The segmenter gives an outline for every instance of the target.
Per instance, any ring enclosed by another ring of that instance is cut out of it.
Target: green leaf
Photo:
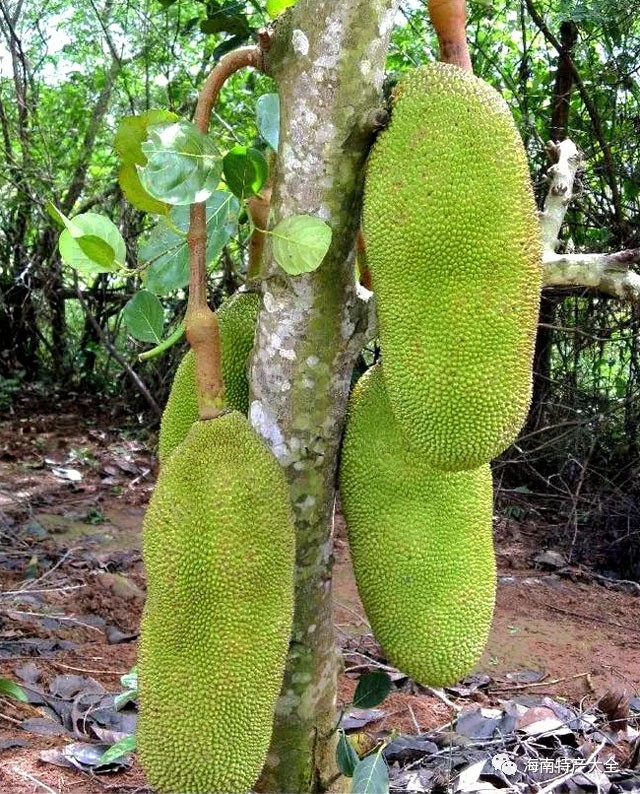
[[[95,235],[81,235],[76,240],[80,248],[87,258],[94,262],[108,272],[111,270],[114,263],[115,252],[112,246],[104,240]]]
[[[266,12],[272,19],[278,16],[288,8],[296,4],[296,0],[267,0],[266,5]]]
[[[228,186],[235,195],[242,200],[259,192],[268,178],[268,164],[261,152],[255,149],[238,145],[229,151],[223,160],[223,173]]]
[[[9,697],[21,702],[28,703],[28,697],[22,688],[12,680],[5,678],[0,678],[0,696],[4,696]]]
[[[63,261],[85,276],[103,272],[114,272],[124,267],[126,256],[126,246],[118,229],[109,218],[93,213],[85,213],[72,218],[73,229],[65,228],[59,239],[59,250]]]
[[[121,676],[120,681],[123,687],[131,689],[137,689],[138,685],[138,671],[137,666],[133,666],[129,672]]]
[[[125,197],[133,206],[140,210],[151,214],[166,215],[169,211],[170,207],[167,203],[159,201],[150,195],[143,187],[134,164],[127,164],[122,166],[119,172],[118,181]]]
[[[232,51],[246,42],[248,37],[246,36],[232,36],[232,37],[224,40],[215,48],[212,54],[212,58],[214,62],[218,61],[224,55],[228,52]]]
[[[279,95],[276,93],[268,93],[259,97],[256,104],[256,120],[259,133],[262,138],[274,151],[278,151],[279,139],[280,111],[280,106]]]
[[[319,218],[305,215],[295,215],[280,221],[270,233],[273,238],[272,248],[274,257],[283,270],[292,276],[316,270],[320,265],[330,246],[332,234],[330,227]]]
[[[96,765],[98,767],[110,764],[128,753],[133,751],[136,747],[135,735],[131,735],[125,737],[114,744],[103,753]]]
[[[389,779],[387,766],[382,754],[378,752],[374,755],[368,756],[359,762],[354,770],[352,786],[351,790],[352,794],[388,794],[389,790]]]
[[[70,234],[75,237],[81,236],[82,232],[70,219],[68,219],[50,200],[46,203],[45,208],[50,217],[59,225],[69,230]]]
[[[119,155],[123,165],[146,165],[147,159],[142,150],[142,144],[147,139],[148,126],[169,122],[177,121],[179,117],[170,111],[162,109],[151,109],[138,116],[125,116],[120,123],[114,141],[114,147]]]
[[[355,692],[353,700],[353,705],[359,708],[370,708],[374,707],[383,701],[388,695],[392,687],[392,682],[389,676],[383,671],[372,671],[362,675],[359,680]]]
[[[251,34],[251,29],[245,16],[241,14],[225,13],[218,12],[213,16],[200,22],[200,28],[203,33],[208,34],[214,34],[223,32],[239,36],[247,37]]]
[[[147,290],[139,290],[126,304],[123,310],[123,318],[129,332],[135,339],[145,342],[158,343],[162,336],[164,321],[164,310],[158,298],[151,292]]]
[[[215,191],[221,176],[221,163],[212,136],[203,134],[195,125],[187,122],[177,122],[148,126],[148,140],[142,144],[142,151],[148,159],[147,165],[137,167],[142,187],[155,198],[173,205],[188,205],[198,202],[203,202]]]
[[[189,206],[181,206],[172,208],[169,218],[174,227],[184,233],[180,234],[163,219],[152,230],[146,243],[140,250],[140,262],[149,266],[143,277],[147,288],[158,295],[165,295],[188,284],[189,278],[189,267],[186,234],[189,227],[190,217]],[[215,191],[207,203],[207,262],[209,267],[215,264],[223,247],[236,232],[240,205],[238,200],[230,191]]]
[[[343,731],[340,731],[340,736],[336,751],[336,760],[339,771],[344,775],[348,777],[352,777],[355,769],[360,760],[358,755]]]
[[[114,698],[114,707],[117,712],[119,710],[129,703],[135,701],[138,694],[136,689],[130,689],[118,694]]]

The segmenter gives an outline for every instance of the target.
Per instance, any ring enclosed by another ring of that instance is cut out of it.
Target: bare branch
[[[549,170],[550,186],[540,218],[541,222],[544,248],[543,266],[543,287],[580,286],[595,289],[623,300],[640,301],[640,275],[629,268],[640,261],[640,249],[625,250],[614,253],[596,253],[556,254],[561,227],[569,205],[574,195],[573,189],[576,173],[582,164],[582,158],[576,146],[569,138],[558,144],[551,144],[551,150],[557,161]]]
[[[547,287],[568,286],[577,286],[590,287],[623,300],[640,301],[640,275],[629,268],[630,264],[640,262],[640,249],[632,249],[610,254],[578,254],[545,256],[544,263],[543,285]]]
[[[550,143],[550,150],[556,161],[549,170],[550,186],[540,218],[543,235],[544,252],[554,252],[558,246],[561,227],[569,205],[574,195],[573,190],[576,174],[582,164],[582,158],[576,146],[569,138],[558,144]]]

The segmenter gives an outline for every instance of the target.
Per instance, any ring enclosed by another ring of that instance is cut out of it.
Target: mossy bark
[[[381,91],[390,29],[397,6],[397,0],[301,0],[277,22],[268,59],[269,69],[276,81],[281,101],[280,147],[272,201],[271,224],[298,213],[322,217],[334,233],[330,250],[318,272],[290,278],[272,261],[268,240],[264,260],[263,303],[251,368],[250,418],[255,428],[266,439],[285,470],[289,483],[297,530],[296,603],[293,636],[268,759],[257,789],[262,792],[317,792],[326,790],[335,774],[336,685],[338,666],[331,605],[332,524],[337,464],[351,376],[367,322],[367,309],[356,295],[354,280],[354,244],[359,222],[364,164],[381,104]]]

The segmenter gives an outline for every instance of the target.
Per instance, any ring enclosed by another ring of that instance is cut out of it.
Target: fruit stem
[[[207,246],[206,205],[202,203],[193,203],[190,209],[190,223],[187,239],[189,252],[190,279],[188,304],[186,316],[186,336],[194,352],[199,414],[202,420],[214,418],[220,414],[224,396],[220,350],[220,336],[217,318],[207,304],[206,252]],[[193,122],[203,134],[208,134],[211,113],[224,83],[235,72],[247,66],[264,70],[263,51],[260,46],[239,48],[223,57],[209,75],[199,95]]]
[[[440,52],[440,61],[455,65],[469,72],[473,71],[466,38],[466,0],[429,0],[428,7],[431,21],[438,37]]]

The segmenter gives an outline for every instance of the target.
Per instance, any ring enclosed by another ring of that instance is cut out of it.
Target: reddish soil
[[[144,575],[140,553],[140,525],[154,479],[153,436],[147,446],[121,430],[122,418],[75,404],[72,399],[43,413],[43,404],[23,406],[21,412],[0,420],[0,650],[12,641],[49,640],[72,642],[74,647],[26,657],[23,650],[0,658],[0,675],[17,681],[16,670],[33,661],[42,675],[38,685],[44,688],[56,676],[67,672],[94,678],[111,693],[123,690],[119,680],[136,663],[135,637],[144,596]],[[540,547],[536,528],[501,520],[495,525],[500,579],[495,620],[486,651],[477,669],[491,676],[490,686],[464,699],[446,695],[457,706],[494,704],[523,692],[550,695],[573,702],[594,703],[610,689],[637,696],[640,690],[640,625],[637,620],[639,597],[603,588],[582,568],[565,569],[561,574],[530,568],[529,559]],[[58,793],[145,792],[144,776],[135,762],[129,770],[96,776],[41,761],[41,751],[60,747],[73,739],[28,733],[18,726],[22,719],[43,716],[39,708],[0,697],[0,790],[5,794],[45,791]],[[340,699],[348,706],[360,673],[384,661],[370,633],[354,583],[343,526],[337,525],[334,579],[336,627],[347,670],[340,678]],[[419,733],[448,724],[455,710],[440,698],[398,677],[395,691],[379,706],[385,717],[365,727],[360,738],[363,748],[380,730]],[[547,676],[540,684],[518,685],[508,674],[524,670],[542,671]],[[47,590],[38,606],[26,605],[11,594],[26,588],[31,593]],[[19,531],[29,521],[37,529],[34,538]]]

